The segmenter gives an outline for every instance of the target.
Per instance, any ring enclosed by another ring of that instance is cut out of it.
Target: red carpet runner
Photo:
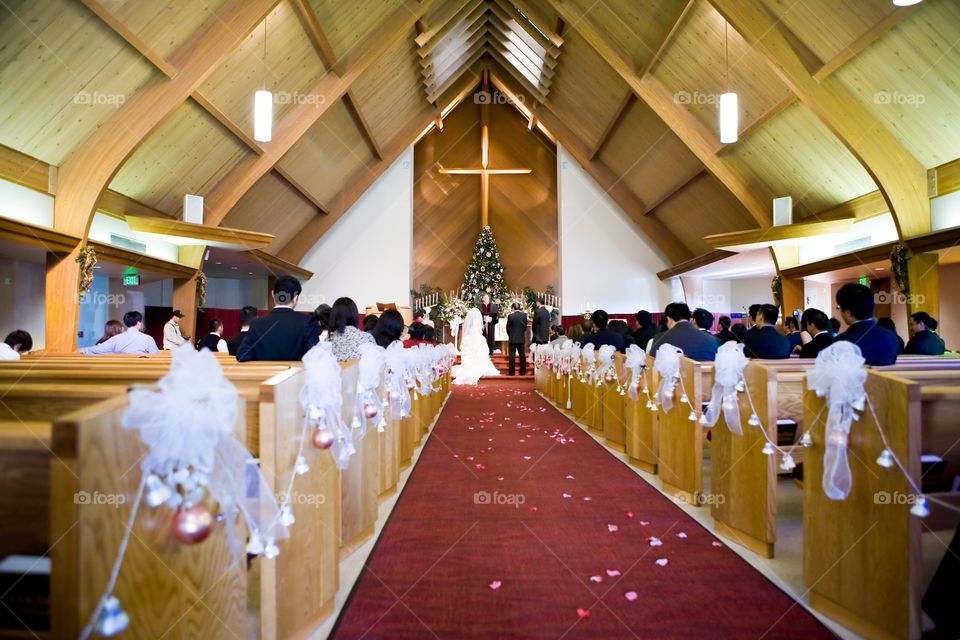
[[[488,381],[475,388],[456,388],[426,446],[343,612],[332,637],[355,638],[804,638],[834,637],[816,619],[534,393],[531,382]]]

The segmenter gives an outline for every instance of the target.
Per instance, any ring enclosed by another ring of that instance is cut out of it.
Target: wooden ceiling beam
[[[738,165],[716,154],[715,150],[719,143],[716,137],[703,126],[689,110],[675,102],[670,91],[651,75],[641,77],[633,68],[633,63],[611,43],[608,37],[593,25],[589,18],[569,3],[556,0],[546,0],[571,28],[577,31],[628,85],[666,124],[704,165],[734,196],[761,227],[770,226],[772,192],[764,185],[758,184],[756,178],[746,175]]]
[[[398,135],[385,146],[383,158],[369,163],[360,169],[348,180],[330,203],[330,213],[326,216],[317,216],[307,222],[277,254],[280,258],[298,265],[307,253],[336,221],[346,214],[350,208],[376,181],[389,166],[435,122],[437,107],[429,104],[415,116],[411,118]],[[479,79],[478,74],[472,72],[472,76],[463,76],[459,83],[443,96],[443,104],[450,105],[457,104],[473,92]]]
[[[274,166],[272,172],[280,178],[317,208],[319,213],[325,215],[329,213],[329,208],[312,194],[298,181],[287,171],[278,164]]]
[[[58,230],[85,237],[98,199],[123,163],[160,123],[184,103],[256,26],[260,24],[280,0],[227,0],[171,57],[170,64],[179,71],[174,77],[150,81],[111,115],[107,120],[82,142],[59,168],[58,195],[55,201],[55,225]]]
[[[418,46],[418,52],[421,57],[431,52],[443,39],[449,33],[458,27],[469,26],[478,20],[486,10],[484,0],[471,0],[460,5],[453,2],[445,4],[450,9],[425,31],[417,35],[415,41]]]
[[[550,108],[549,105],[542,105],[538,112],[538,119],[596,182],[632,220],[637,226],[663,253],[672,264],[680,263],[693,257],[692,253],[667,226],[655,218],[643,216],[645,205],[621,179],[603,163],[589,157],[589,149]],[[494,62],[491,71],[491,77],[496,87],[505,93],[515,105],[518,101],[517,92],[507,84],[509,76],[505,74],[501,64]]]
[[[156,68],[168,78],[172,78],[178,73],[178,69],[152,48],[141,38],[129,28],[98,0],[81,0],[81,3],[127,43],[150,62]]]
[[[664,194],[659,198],[647,206],[644,211],[644,215],[650,215],[659,207],[664,203],[680,193],[704,176],[710,174],[705,168],[701,168],[685,179],[673,189]]]
[[[757,0],[708,0],[717,10],[766,61],[771,68],[790,89],[831,131],[871,175],[890,207],[901,239],[929,232],[931,228],[931,213],[927,190],[925,169],[866,106],[838,80],[829,77],[819,82],[813,77],[804,47],[799,45],[795,36]]]
[[[792,93],[788,93],[782,99],[775,103],[754,120],[741,129],[738,133],[738,139],[736,142],[727,144],[718,144],[716,151],[717,155],[726,153],[738,147],[743,141],[769,121],[797,102],[797,97]]]
[[[589,158],[592,160],[598,157],[606,143],[619,127],[629,109],[636,99],[636,95],[631,89],[621,102],[612,118],[589,153]]]
[[[435,0],[414,1],[408,0],[383,21],[381,25],[363,41],[345,61],[343,75],[326,74],[309,93],[324,100],[307,100],[289,110],[276,125],[272,141],[263,144],[264,155],[244,158],[231,169],[206,196],[208,224],[219,224],[247,191],[281,159],[340,98],[349,91],[353,83],[400,39],[413,29],[415,22],[427,12]]]
[[[536,26],[552,43],[556,47],[562,47],[564,40],[560,34],[563,29],[565,20],[558,15],[558,19],[553,30],[541,21],[537,22]],[[511,0],[512,4],[521,12],[531,20],[537,18],[539,13],[536,7],[526,0]]]
[[[546,51],[547,55],[556,58],[559,54],[559,46],[554,44],[550,38],[543,32],[539,30],[539,27],[534,27],[514,5],[513,3],[505,0],[494,0],[491,8],[503,23],[505,27],[510,28],[506,21],[509,18],[515,21],[524,33],[516,35],[524,39],[529,38],[535,42]],[[526,38],[523,37],[525,33]]]
[[[818,81],[822,81],[877,40],[883,35],[921,8],[920,4],[907,7],[898,7],[893,9],[885,17],[832,58],[820,66],[813,75]]]
[[[697,0],[688,0],[670,23],[670,28],[664,33],[655,49],[653,50],[652,55],[645,65],[637,72],[642,77],[652,72],[674,37],[679,30],[685,18],[690,12],[696,1]]]
[[[202,109],[215,119],[240,141],[250,150],[259,155],[263,155],[263,149],[261,145],[254,140],[252,136],[234,122],[224,113],[198,91],[194,91],[190,96]]]

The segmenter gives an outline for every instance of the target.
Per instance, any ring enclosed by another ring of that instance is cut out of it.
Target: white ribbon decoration
[[[592,343],[581,347],[581,357],[582,365],[581,372],[585,380],[590,381],[593,375],[596,361],[595,347]]]
[[[630,378],[627,387],[627,392],[631,400],[636,401],[640,400],[638,391],[641,380],[642,370],[645,365],[646,359],[646,354],[638,345],[631,345],[626,348],[625,370],[630,372]]]
[[[673,345],[664,342],[658,348],[655,355],[655,370],[659,375],[660,379],[657,392],[658,401],[665,411],[669,412],[673,406],[673,396],[675,387],[680,374],[680,357],[684,351]]]
[[[454,349],[454,352],[457,352],[456,348],[456,344],[459,332],[460,327],[463,321],[459,316],[454,316],[449,322]]]
[[[852,482],[847,453],[848,437],[853,420],[858,419],[857,411],[863,410],[865,401],[864,383],[868,374],[864,366],[865,361],[859,348],[851,342],[838,341],[818,354],[814,368],[806,373],[808,386],[820,397],[826,397],[829,412],[826,421],[824,464],[822,483],[824,491],[829,498],[835,500],[845,499],[851,490]]]
[[[739,412],[739,401],[736,386],[743,378],[743,371],[748,361],[744,353],[744,344],[732,341],[728,341],[719,347],[714,364],[714,373],[715,381],[713,386],[711,398],[700,423],[709,426],[715,426],[722,412],[729,431],[737,435],[743,435]]]
[[[357,394],[357,406],[360,413],[360,418],[362,426],[356,438],[361,439],[365,436],[368,420],[374,420],[374,424],[381,423],[381,418],[380,414],[375,418],[368,418],[364,409],[364,405],[369,402],[374,403],[379,412],[382,408],[380,399],[377,394],[383,375],[386,357],[386,350],[373,343],[365,343],[360,346],[359,351]]]
[[[331,343],[323,342],[310,349],[303,357],[304,371],[304,384],[300,393],[300,399],[307,421],[312,425],[324,425],[334,431],[334,442],[330,449],[338,469],[345,469],[349,464],[351,456],[356,452],[351,431],[342,419],[342,375],[341,366],[333,355]]]
[[[406,367],[406,350],[400,342],[395,342],[386,348],[385,358],[386,362],[385,381],[386,391],[389,395],[389,405],[392,419],[397,420],[410,416],[411,401],[409,390],[405,381]]]
[[[603,345],[598,349],[597,362],[597,366],[594,375],[594,382],[602,380],[606,373],[613,369],[613,359],[617,349],[612,345]]]

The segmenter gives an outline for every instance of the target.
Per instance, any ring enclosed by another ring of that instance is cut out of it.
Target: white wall
[[[774,304],[773,294],[771,288],[772,278],[768,277],[730,279],[730,307],[728,311],[732,313],[746,313],[751,304]]]
[[[52,227],[54,216],[54,198],[46,194],[38,192],[6,180],[0,179],[0,216],[44,227]],[[33,341],[36,345],[36,337]]]
[[[42,349],[45,343],[45,265],[0,257],[0,341],[11,331],[22,329],[31,334],[34,349]]]
[[[208,281],[204,306],[208,308],[223,309],[239,309],[249,304],[259,309],[267,309],[267,282],[266,278],[254,279],[239,279],[209,278]]]
[[[563,315],[577,315],[585,308],[601,308],[611,313],[634,313],[640,309],[659,311],[672,299],[670,283],[660,281],[656,274],[671,265],[660,251],[570,155],[563,147],[558,146],[558,192],[561,252],[561,288]]]
[[[406,305],[410,297],[412,266],[413,186],[413,149],[412,145],[382,174],[374,184],[324,235],[305,256],[299,265],[314,272],[314,276],[305,283],[298,308],[302,310],[312,310],[321,303],[331,304],[337,297],[346,296],[353,298],[362,312],[365,307],[380,302],[396,302]]]

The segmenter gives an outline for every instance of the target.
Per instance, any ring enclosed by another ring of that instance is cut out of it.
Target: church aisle
[[[800,606],[543,400],[526,381],[488,381],[477,387],[455,388],[331,636],[341,638],[493,638],[628,638],[812,638],[834,636]]]

